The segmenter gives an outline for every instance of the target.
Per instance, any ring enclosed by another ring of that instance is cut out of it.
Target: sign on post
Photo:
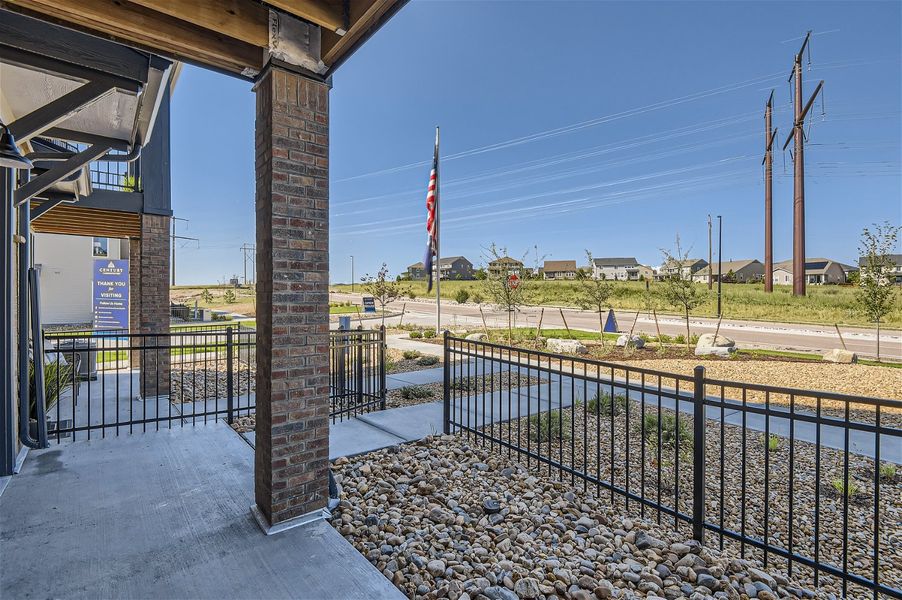
[[[365,314],[366,313],[375,313],[376,311],[375,301],[373,297],[369,296],[364,296],[362,299]]]
[[[520,277],[515,273],[509,275],[508,279],[509,287],[514,290],[518,288],[520,284]]]
[[[129,329],[129,260],[95,259],[93,273],[93,325],[95,329]]]

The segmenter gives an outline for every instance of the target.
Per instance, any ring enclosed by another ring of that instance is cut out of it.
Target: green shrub
[[[409,337],[412,339],[419,339],[423,337],[422,333],[418,330],[414,330],[410,332]]]
[[[587,402],[587,409],[589,413],[596,414],[603,416],[610,416],[612,408],[612,399],[609,393],[602,392],[600,395],[597,394]],[[621,394],[616,394],[613,399],[613,410],[615,416],[623,413],[625,410],[629,401],[625,395]]]
[[[440,362],[438,357],[429,355],[419,357],[415,363],[420,366],[432,366],[437,364]]]
[[[780,437],[775,434],[770,434],[766,441],[769,452],[775,452],[779,449],[780,445]],[[762,441],[764,438],[762,435]]]
[[[693,434],[688,422],[691,417],[683,414],[678,427],[675,414],[663,413],[659,422],[657,413],[646,413],[643,418],[646,438],[651,445],[657,444],[659,428],[661,433],[662,445],[669,446],[675,445],[678,436],[681,450],[691,450],[693,445]]]
[[[213,299],[212,293],[206,288],[204,288],[200,295],[202,301],[207,304],[212,303]]]
[[[673,342],[679,345],[683,345],[687,342],[686,341],[685,335],[681,334],[679,334],[673,338]]]
[[[421,352],[414,350],[408,350],[404,351],[402,355],[404,359],[408,360],[412,360],[421,357]]]
[[[237,298],[234,291],[230,289],[225,291],[223,298],[225,302],[229,304],[235,303]]]
[[[548,442],[550,438],[553,441],[558,439],[565,440],[570,440],[570,425],[571,421],[569,413],[553,410],[551,411],[533,415],[528,419],[529,433],[530,439],[536,442]]]
[[[400,395],[403,399],[408,400],[429,398],[433,396],[433,392],[427,388],[416,386],[408,386],[400,389]]]
[[[412,300],[416,299],[417,295],[415,291],[412,289],[410,289],[407,294],[410,299]]]
[[[435,330],[433,329],[424,329],[422,333],[422,337],[428,339],[435,338],[436,334]]]
[[[470,296],[468,291],[462,288],[456,291],[454,296],[454,300],[459,304],[465,304],[468,300]]]
[[[484,299],[483,295],[477,292],[473,292],[475,293],[471,294],[470,298],[473,302],[478,304],[483,303]]]
[[[72,385],[73,381],[73,365],[54,362],[45,363],[44,370],[44,384],[45,410],[49,410],[57,404],[60,396],[65,388]],[[33,361],[29,361],[30,412],[34,414],[36,403],[36,389],[34,375],[34,365]]]
[[[880,465],[879,472],[881,479],[894,479],[897,472],[897,468],[896,464],[892,463],[884,463]]]
[[[849,479],[848,486],[847,488],[843,478],[836,478],[831,481],[832,488],[839,494],[847,496],[849,498],[854,498],[860,491],[859,487],[853,480]]]

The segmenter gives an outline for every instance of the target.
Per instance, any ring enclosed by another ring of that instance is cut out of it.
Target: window
[[[109,256],[109,238],[99,238],[95,237],[93,240],[93,256],[96,257],[104,258]]]

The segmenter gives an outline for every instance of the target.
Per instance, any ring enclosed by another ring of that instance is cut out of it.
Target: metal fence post
[[[364,334],[361,330],[356,333],[356,350],[355,379],[357,406],[363,404],[364,398],[364,356],[363,352],[364,342]]]
[[[693,419],[693,497],[692,518],[693,538],[703,544],[705,513],[705,436],[706,424],[704,399],[705,401],[705,368],[697,365],[694,370]]]
[[[233,424],[234,418],[234,384],[233,361],[233,330],[230,325],[226,330],[226,363],[227,377],[226,381],[227,401],[227,422],[229,425]]]
[[[451,411],[450,410],[450,370],[449,331],[445,330],[443,334],[443,433],[447,435],[451,433],[450,422]]]
[[[380,342],[379,365],[380,387],[381,408],[383,411],[386,407],[387,386],[386,381],[386,335],[385,326],[380,326]]]

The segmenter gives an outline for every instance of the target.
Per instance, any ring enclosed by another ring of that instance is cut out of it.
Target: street
[[[723,319],[719,333],[736,341],[738,347],[822,353],[827,350],[843,347],[835,328],[828,325],[797,324]],[[543,328],[564,328],[566,323],[571,329],[597,332],[599,328],[598,313],[571,308],[539,307],[528,306],[515,313],[514,325],[518,327],[536,327],[541,317]],[[507,313],[487,304],[482,306],[482,316],[479,305],[461,304],[445,300],[442,304],[442,325],[453,329],[457,327],[474,328],[483,326],[483,314],[488,328],[507,328]],[[387,305],[391,311],[404,314],[386,319],[386,325],[398,325],[403,319],[403,323],[430,326],[435,326],[435,301],[418,299],[398,301]],[[868,357],[876,356],[877,339],[875,330],[857,327],[839,326],[847,349]],[[902,336],[898,330],[881,331],[881,357],[902,360]],[[662,334],[672,336],[685,334],[685,320],[672,314],[658,316],[658,326]],[[713,333],[717,327],[717,319],[697,317],[690,317],[691,334]],[[640,313],[633,332],[657,336],[654,316]],[[638,314],[634,311],[615,311],[619,331],[628,332]],[[360,294],[331,293],[331,301],[360,303]]]

